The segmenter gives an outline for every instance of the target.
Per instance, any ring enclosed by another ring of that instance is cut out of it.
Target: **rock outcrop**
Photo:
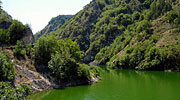
[[[33,44],[35,41],[32,31],[30,28],[26,28],[25,30],[25,34],[21,40],[21,42],[22,40],[24,44],[29,44],[29,43]]]

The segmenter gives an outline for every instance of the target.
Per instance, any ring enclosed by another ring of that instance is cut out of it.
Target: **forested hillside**
[[[84,62],[88,63],[95,60],[99,64],[107,64],[112,67],[128,68],[139,69],[152,69],[156,68],[162,70],[171,68],[170,66],[177,67],[174,69],[179,69],[179,62],[179,34],[180,12],[179,0],[93,0],[90,4],[86,5],[83,10],[82,10],[75,15],[66,23],[60,28],[56,31],[51,33],[60,38],[69,38],[75,41],[79,44],[81,49],[85,52]],[[173,66],[171,63],[173,60]],[[162,68],[156,67],[161,66]]]
[[[82,63],[82,59],[84,55],[80,49],[79,45],[75,42],[69,39],[62,39],[58,40],[56,36],[41,36],[34,44],[34,37],[30,27],[21,23],[20,21],[14,19],[9,15],[0,7],[0,100],[26,100],[28,95],[45,90],[69,86],[73,86],[85,84],[90,84],[99,80],[99,69],[95,66],[90,66]],[[60,16],[60,20],[56,20],[59,18],[55,18],[49,23],[53,23],[52,27],[48,26],[47,27],[54,29],[62,26],[57,22],[64,23],[66,18],[67,19],[72,16]],[[1,0],[0,3],[1,6]]]
[[[65,22],[71,18],[72,18],[72,15],[60,15],[51,19],[46,27],[39,32],[35,34],[35,38],[36,40],[40,38],[40,36],[44,35],[44,34],[48,35],[50,32],[55,31],[61,27]]]

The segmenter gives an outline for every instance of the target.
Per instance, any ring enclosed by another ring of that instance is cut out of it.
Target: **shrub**
[[[10,84],[12,83],[6,82],[0,82],[0,99],[3,100],[26,100],[27,98],[26,97],[31,94],[32,94],[32,90],[26,85],[25,84],[18,86],[20,87],[15,88]]]
[[[33,47],[32,44],[26,44],[25,49],[27,57],[28,56],[32,56],[33,51]]]
[[[15,19],[9,28],[8,28],[10,35],[10,43],[12,44],[14,44],[18,41],[16,40],[20,40],[24,35],[25,33],[25,26],[20,22],[16,20]]]
[[[51,59],[51,55],[56,53],[57,45],[57,39],[53,36],[42,36],[42,38],[41,36],[35,45],[34,48],[35,52],[34,50],[35,58],[35,63],[38,64],[48,65],[48,63]]]
[[[24,46],[22,42],[18,40],[16,45],[14,47],[13,52],[15,56],[20,57],[24,57],[26,53],[25,49],[24,51]]]
[[[77,67],[76,69],[77,65],[76,62],[72,60],[72,59],[67,56],[69,55],[65,55],[57,53],[58,54],[56,54],[53,56],[52,57],[48,64],[48,66],[52,73],[54,74],[57,79],[61,79],[63,80],[67,79],[65,80],[70,80],[72,76],[78,76],[73,74],[77,74],[74,72],[77,72]],[[71,72],[73,73],[70,73]]]
[[[10,38],[8,30],[0,29],[0,45],[4,46],[4,45],[9,43]]]
[[[136,32],[138,33],[143,31],[147,31],[151,25],[151,21],[150,23],[148,20],[144,20],[140,22],[139,22],[138,26],[136,28]]]
[[[15,76],[14,69],[14,65],[11,60],[9,56],[4,52],[0,52],[0,81],[9,81],[13,80]]]
[[[170,22],[173,23],[171,22],[175,22],[174,21],[178,16],[177,12],[173,10],[171,11],[167,14],[167,15],[166,19]]]

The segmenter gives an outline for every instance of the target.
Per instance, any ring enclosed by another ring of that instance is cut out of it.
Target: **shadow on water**
[[[78,100],[85,100],[85,96],[87,96],[84,94],[88,94],[88,88],[90,87],[86,86],[79,86],[75,87],[70,87],[61,89],[53,90],[44,91],[31,96],[30,100],[75,100],[75,98]]]
[[[101,76],[102,80],[96,84],[84,86],[71,87],[57,90],[54,90],[46,91],[33,95],[30,100],[180,100],[180,95],[179,97],[180,89],[180,73],[174,72],[165,72],[145,71],[125,70],[112,70],[105,66],[100,66],[102,70],[101,71]]]

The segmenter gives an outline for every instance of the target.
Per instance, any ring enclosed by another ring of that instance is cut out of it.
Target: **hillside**
[[[45,34],[48,34],[52,32],[53,31],[55,31],[61,27],[65,22],[71,18],[72,18],[72,15],[60,15],[58,16],[53,18],[49,21],[47,26],[39,32],[35,34],[35,38],[36,40],[41,36]]]
[[[55,32],[58,37],[63,38],[70,38],[80,44],[81,50],[85,50],[84,51],[86,55],[84,62],[88,63],[94,60],[95,59],[95,55],[100,51],[100,49],[111,44],[115,38],[123,33],[128,26],[134,23],[132,16],[133,15],[137,12],[141,12],[144,10],[149,8],[152,1],[147,0],[143,2],[144,1],[132,0],[93,0],[90,4],[86,5],[85,8],[78,13],[64,25],[57,31]]]
[[[146,69],[145,66],[163,66],[166,64],[161,60],[156,59],[165,59],[169,61],[170,59],[164,56],[166,58],[147,58],[151,56],[146,53],[150,50],[151,46],[156,50],[162,50],[166,48],[168,50],[164,53],[171,52],[171,49],[176,50],[175,52],[179,53],[178,48],[179,42],[179,32],[178,30],[180,21],[179,10],[179,0],[93,0],[90,4],[86,5],[83,10],[82,10],[75,15],[66,23],[60,28],[56,31],[52,33],[61,39],[62,38],[70,38],[75,41],[79,44],[81,49],[85,52],[84,62],[88,63],[95,60],[99,64],[105,64],[109,61],[108,65],[112,67],[113,66],[119,66],[121,67],[126,66],[126,68],[141,69]],[[127,56],[127,52],[131,52],[138,47],[138,49],[142,48],[142,50],[133,51],[135,52],[144,52],[138,55],[137,53],[131,54],[134,59],[139,59],[139,61],[134,60],[130,59],[126,61],[132,61],[132,64],[128,65],[123,62],[122,66],[118,59],[126,59],[123,55]],[[177,57],[173,58],[174,59],[179,60],[179,56],[177,53]],[[167,69],[170,67],[164,68],[156,68],[161,70],[163,69]],[[126,47],[127,48],[131,48],[131,51],[127,51]],[[172,66],[179,66],[179,63],[177,63]],[[166,41],[170,39],[172,41]],[[145,48],[149,46],[149,49]],[[155,53],[154,55],[159,55]],[[158,63],[156,64],[152,63]]]
[[[82,60],[83,54],[78,44],[69,39],[63,39],[59,40],[54,36],[41,36],[34,44],[34,37],[31,28],[27,25],[22,24],[20,21],[14,19],[9,15],[0,7],[0,70],[0,100],[26,100],[28,95],[45,90],[65,87],[68,86],[73,86],[85,84],[91,84],[99,80],[99,69],[95,66],[91,66],[84,64],[82,64]],[[53,19],[50,23],[57,23],[57,18]],[[64,23],[65,19],[61,15],[60,21]],[[56,27],[61,27],[58,23]],[[72,16],[63,16],[69,18]],[[0,3],[1,5],[1,0]]]

